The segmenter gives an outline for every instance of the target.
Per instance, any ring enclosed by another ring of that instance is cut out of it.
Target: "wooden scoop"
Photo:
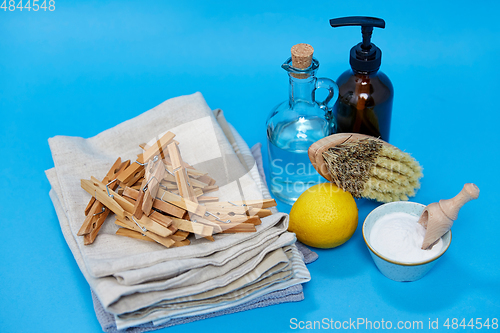
[[[479,189],[474,183],[466,183],[458,195],[451,199],[445,200],[441,200],[437,203],[432,203],[425,208],[418,222],[427,229],[423,242],[422,249],[427,250],[432,248],[446,232],[450,230],[454,222],[457,218],[459,211],[465,203],[478,198],[479,194]]]

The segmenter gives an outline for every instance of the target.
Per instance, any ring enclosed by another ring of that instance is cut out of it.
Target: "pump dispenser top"
[[[330,19],[331,27],[356,26],[361,26],[362,41],[351,48],[349,62],[352,70],[345,71],[336,81],[339,87],[339,99],[334,109],[334,113],[337,120],[338,132],[343,133],[351,132],[365,134],[381,138],[385,141],[389,141],[390,124],[392,111],[393,93],[392,83],[386,75],[379,71],[381,64],[382,52],[371,40],[373,27],[385,29],[385,21],[379,18],[359,16]]]
[[[362,42],[351,48],[350,55],[350,64],[353,69],[359,72],[372,72],[378,70],[381,64],[381,58],[382,54],[380,49],[375,44],[371,43],[371,38],[374,27],[385,28],[385,21],[382,19],[370,17],[352,16],[354,17],[346,17],[333,19],[329,20],[332,27],[352,26],[361,26]]]

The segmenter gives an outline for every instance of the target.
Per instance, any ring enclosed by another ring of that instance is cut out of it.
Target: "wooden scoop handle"
[[[478,198],[479,194],[479,189],[474,183],[466,183],[458,195],[451,199],[444,200],[440,200],[439,203],[433,203],[427,206],[420,217],[418,223],[422,224],[426,229],[426,233],[423,241],[422,250],[431,249],[439,240],[443,235],[451,229],[453,222],[457,219],[459,210],[462,208],[465,203]]]
[[[457,219],[459,210],[463,207],[464,204],[479,197],[479,188],[475,184],[471,183],[466,183],[460,193],[453,198],[452,199],[442,200],[439,201],[439,205],[448,218],[454,221]]]

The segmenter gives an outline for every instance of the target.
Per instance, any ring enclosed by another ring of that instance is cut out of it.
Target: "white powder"
[[[375,222],[370,233],[370,242],[372,247],[379,253],[389,259],[409,263],[414,263],[424,261],[433,257],[439,253],[443,245],[442,239],[430,250],[422,250],[421,248],[426,231],[424,227],[418,223],[419,217],[406,213],[397,212],[399,213],[391,213],[384,216]]]

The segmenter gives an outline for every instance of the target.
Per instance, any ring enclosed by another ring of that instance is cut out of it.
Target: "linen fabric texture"
[[[48,139],[55,167],[45,172],[52,188],[49,194],[53,202],[63,234],[81,271],[91,287],[96,313],[104,331],[111,332],[124,329],[140,332],[264,306],[303,299],[301,284],[311,280],[303,259],[314,260],[318,256],[302,245],[298,251],[294,234],[287,231],[288,215],[277,212],[263,219],[255,233],[214,234],[214,242],[191,236],[191,245],[178,248],[166,248],[159,244],[118,236],[113,216],[108,217],[93,244],[85,246],[82,237],[76,235],[85,217],[84,210],[91,196],[80,187],[80,179],[102,178],[118,157],[135,161],[137,154],[142,152],[138,144],[158,139],[167,129],[175,134],[183,160],[213,177],[220,189],[211,195],[219,197],[221,201],[259,200],[270,197],[263,174],[260,146],[250,149],[236,131],[226,120],[221,110],[211,111],[200,93],[170,99],[148,111],[88,139],[76,137],[58,136]]]

